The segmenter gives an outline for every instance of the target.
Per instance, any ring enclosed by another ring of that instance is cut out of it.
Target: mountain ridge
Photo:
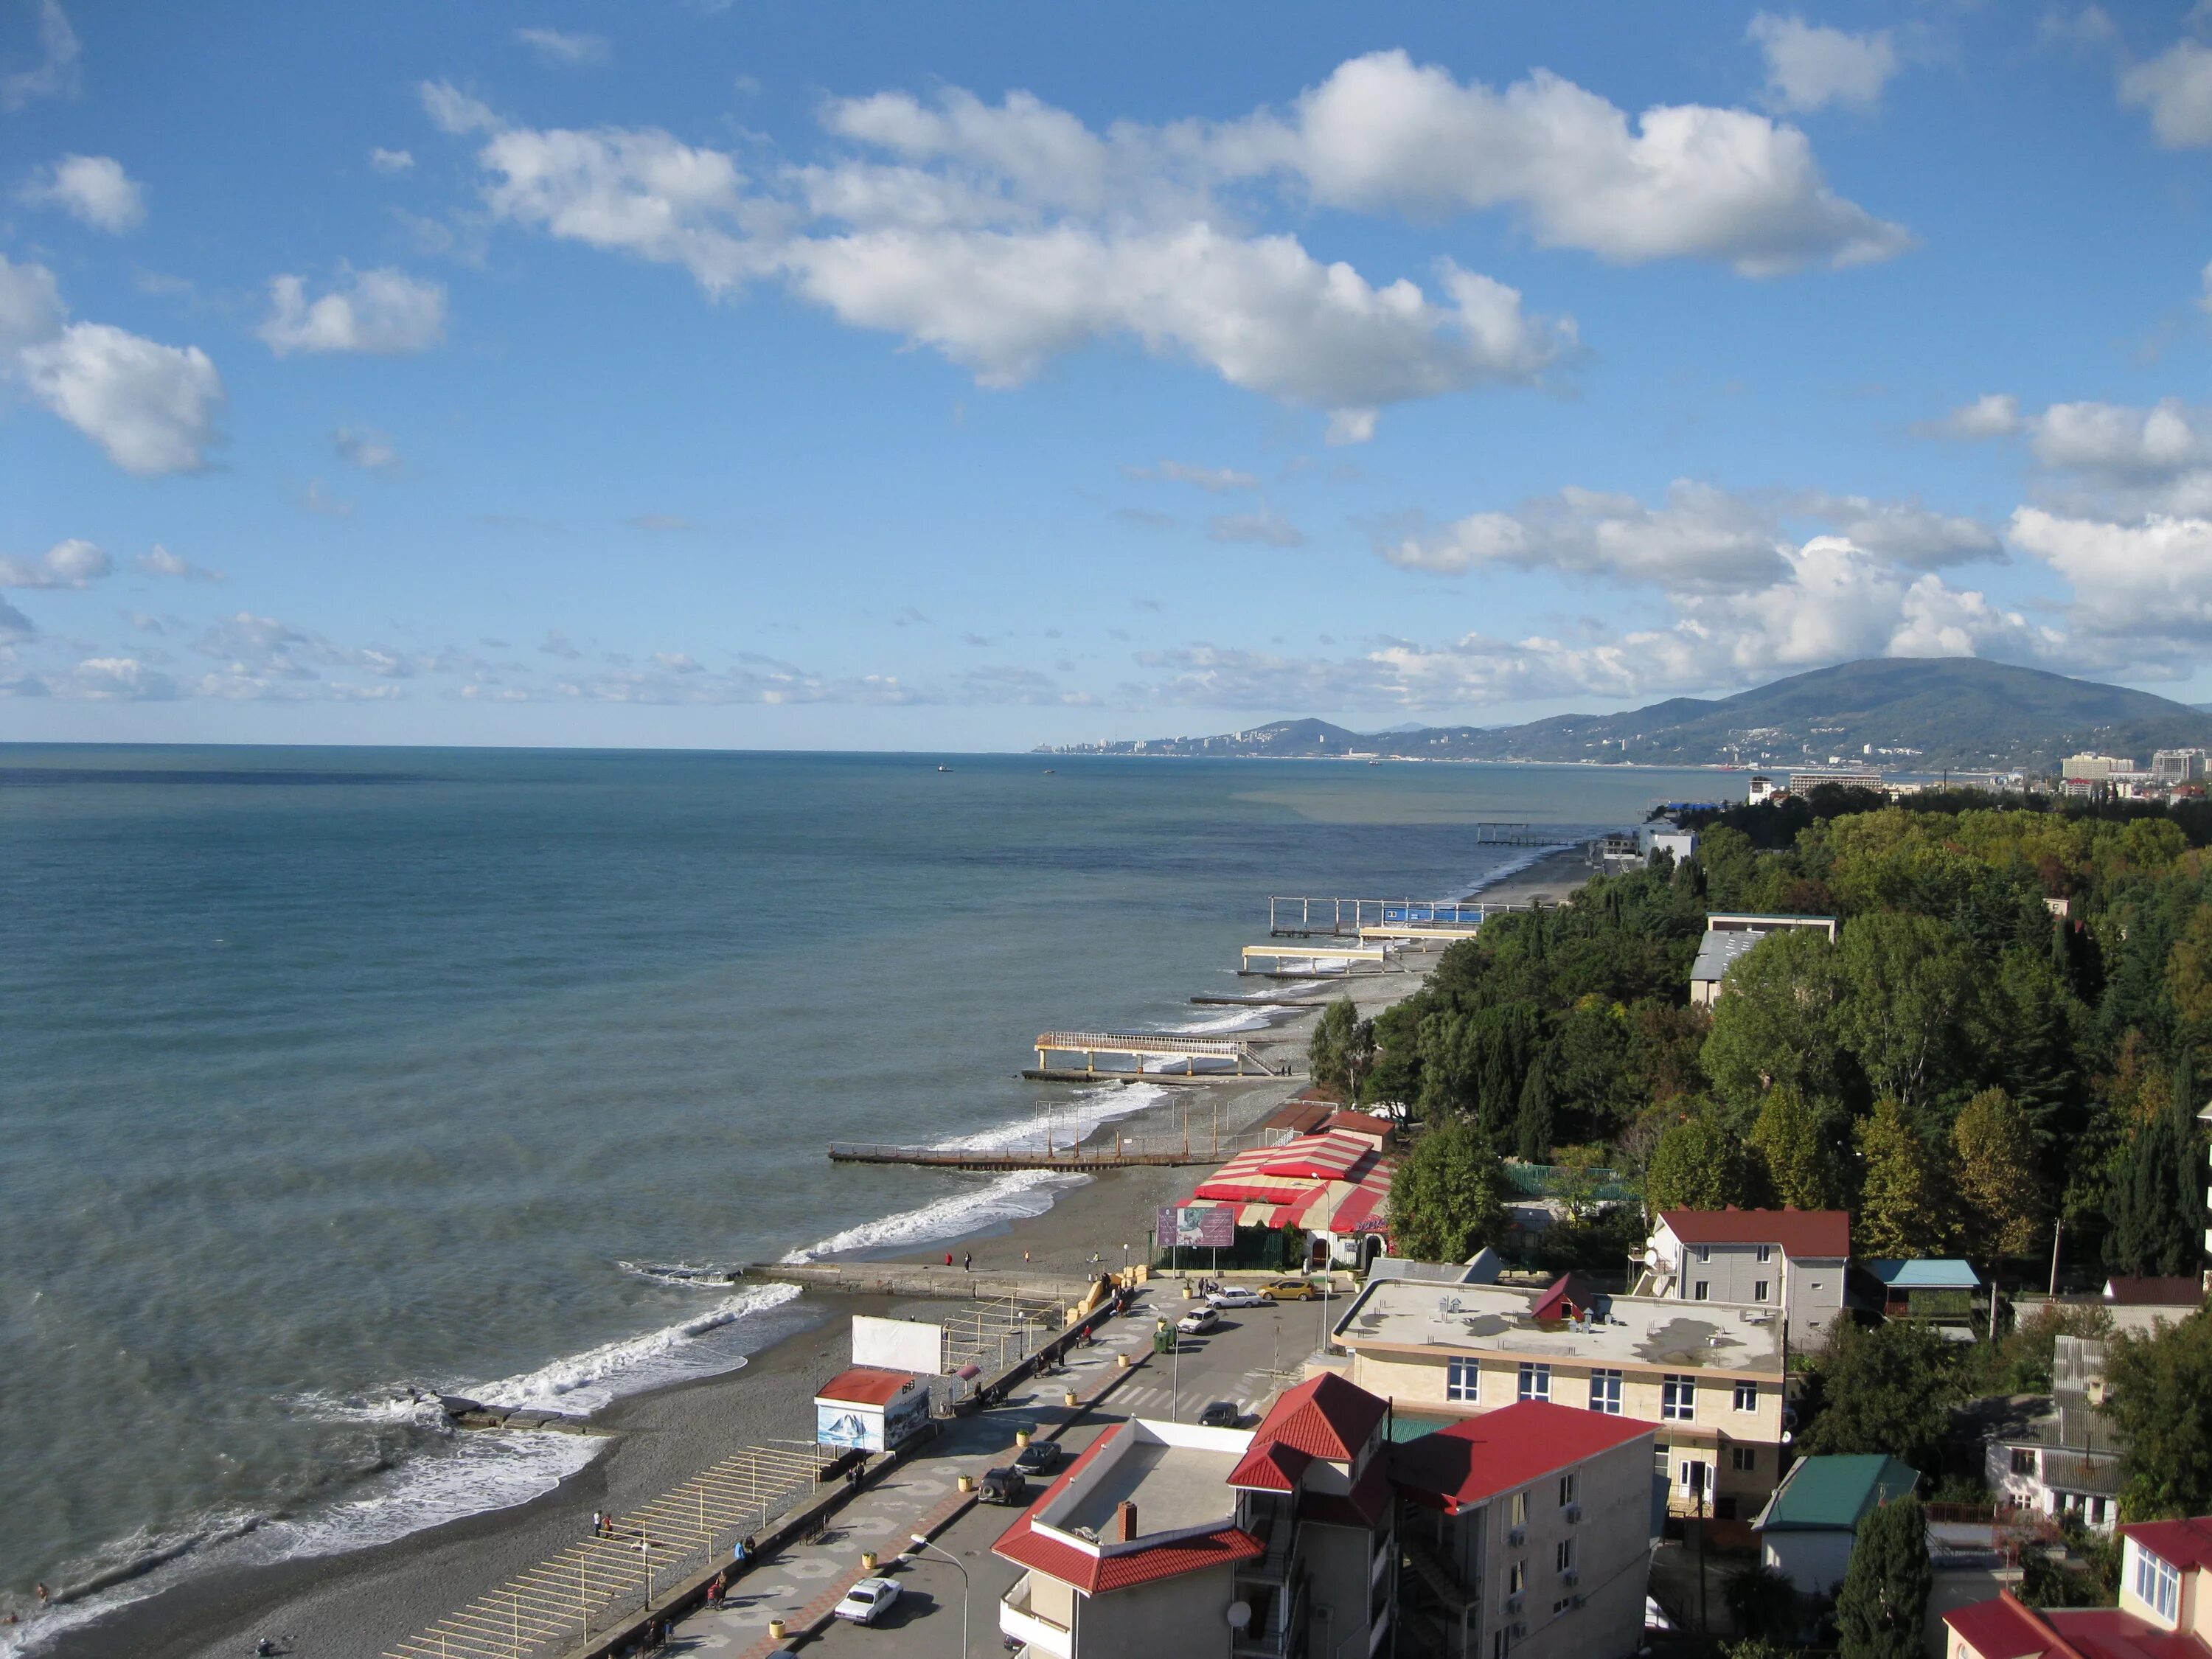
[[[1676,697],[1615,714],[1564,714],[1504,727],[1455,726],[1364,733],[1316,719],[1288,720],[1222,735],[1056,746],[1049,753],[1275,758],[1389,758],[1798,767],[1837,763],[1893,770],[1994,769],[2051,773],[2063,756],[2088,749],[2145,762],[2156,748],[2212,747],[2212,714],[2152,694],[2035,669],[1970,658],[1866,659],[1800,673],[1721,699]]]

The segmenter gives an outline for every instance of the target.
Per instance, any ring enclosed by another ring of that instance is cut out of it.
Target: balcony
[[[1073,1659],[1073,1637],[1069,1628],[1036,1612],[1031,1593],[1031,1575],[1024,1574],[1000,1600],[1000,1627],[1004,1636],[1024,1644],[1033,1652],[1050,1656],[1052,1659]]]
[[[1283,1607],[1278,1595],[1252,1604],[1255,1613],[1250,1625],[1232,1636],[1231,1650],[1234,1659],[1299,1659],[1304,1650],[1304,1641],[1308,1619],[1307,1584],[1302,1580],[1288,1605],[1287,1617],[1279,1617]]]

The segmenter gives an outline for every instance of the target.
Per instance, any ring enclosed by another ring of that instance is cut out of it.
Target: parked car
[[[1197,1420],[1200,1427],[1234,1429],[1241,1423],[1243,1414],[1242,1407],[1236,1401],[1218,1401],[1208,1404],[1200,1413]]]
[[[1277,1302],[1319,1299],[1324,1293],[1310,1280],[1301,1277],[1287,1277],[1272,1282],[1263,1287],[1263,1294],[1271,1300]]]
[[[1202,1306],[1185,1314],[1176,1321],[1176,1328],[1179,1333],[1190,1335],[1204,1334],[1219,1323],[1219,1313],[1210,1306]]]
[[[1024,1472],[1018,1467],[1004,1466],[987,1470],[979,1485],[978,1498],[981,1503],[1020,1506],[1028,1501],[1028,1483]]]
[[[1261,1291],[1241,1286],[1225,1288],[1211,1292],[1206,1298],[1209,1304],[1217,1309],[1232,1309],[1268,1306],[1270,1298]]]
[[[1059,1465],[1064,1455],[1063,1448],[1054,1441],[1034,1441],[1018,1453],[1014,1460],[1015,1467],[1027,1474],[1041,1475],[1050,1472]]]
[[[833,1617],[862,1625],[872,1625],[898,1600],[902,1587],[895,1581],[882,1577],[870,1577],[856,1582],[833,1609]]]

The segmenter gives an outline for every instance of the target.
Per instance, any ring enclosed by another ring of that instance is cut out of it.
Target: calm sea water
[[[1146,1091],[1091,1094],[1020,1083],[1026,1038],[1048,1025],[1186,1025],[1191,993],[1232,991],[1237,946],[1262,939],[1270,891],[1431,896],[1465,891],[1511,854],[1474,842],[1470,823],[1505,817],[1582,828],[1632,821],[1657,799],[1711,793],[1711,775],[1597,769],[1093,760],[901,757],[0,746],[0,1607],[20,1607],[33,1579],[76,1589],[166,1557],[169,1566],[90,1596],[81,1612],[207,1563],[349,1548],[544,1490],[590,1450],[573,1436],[448,1436],[406,1390],[453,1389],[587,1411],[619,1392],[730,1367],[777,1333],[776,1291],[701,1286],[690,1274],[792,1250],[921,1243],[1048,1205],[1050,1181],[830,1166],[827,1140],[1015,1134],[1047,1113],[1096,1119],[1141,1104]]]

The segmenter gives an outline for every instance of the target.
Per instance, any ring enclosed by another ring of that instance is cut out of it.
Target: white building
[[[1850,1246],[1849,1213],[1844,1211],[1741,1210],[1733,1207],[1719,1211],[1670,1210],[1661,1213],[1649,1238],[1638,1295],[1676,1300],[1752,1305],[1776,1310],[1784,1317],[1790,1343],[1801,1350],[1819,1345],[1844,1307]]]

